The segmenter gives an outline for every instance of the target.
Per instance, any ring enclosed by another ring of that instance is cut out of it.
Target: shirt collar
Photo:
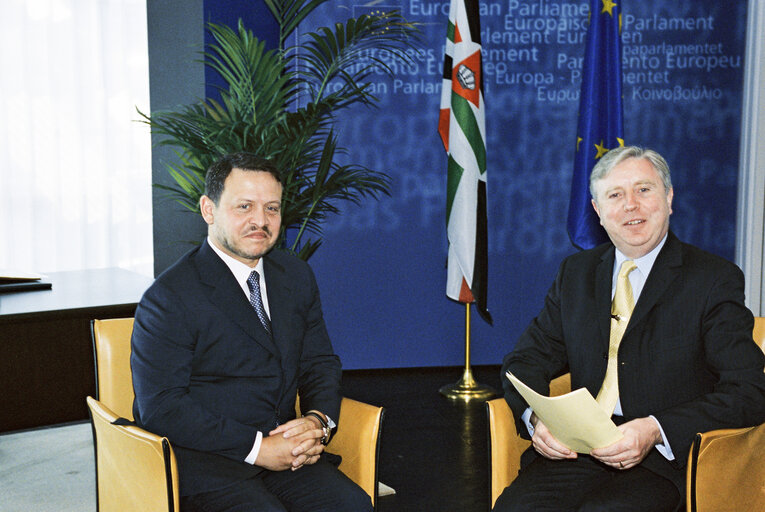
[[[261,257],[255,267],[251,267],[227,254],[216,245],[208,235],[207,240],[209,245],[228,267],[239,284],[247,289],[247,280],[253,269],[257,271],[263,280],[264,279],[263,268],[264,270],[263,258]]]
[[[633,259],[638,269],[643,276],[648,276],[656,259],[668,237],[668,232],[655,248],[645,255],[639,258]],[[619,249],[615,249],[615,258],[614,267],[617,272],[623,262],[631,258],[626,257]]]

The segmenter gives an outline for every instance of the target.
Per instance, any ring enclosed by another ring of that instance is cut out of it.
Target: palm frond
[[[321,235],[321,224],[328,214],[338,213],[337,201],[349,201],[357,204],[365,197],[378,197],[382,194],[389,195],[390,179],[387,175],[359,166],[351,165],[340,166],[333,162],[338,151],[336,135],[330,131],[323,145],[322,152],[315,171],[301,175],[298,179],[294,179],[288,196],[285,190],[285,196],[291,204],[290,212],[283,214],[283,222],[290,226],[299,221],[299,230],[295,238],[296,245],[306,231]]]
[[[406,50],[414,48],[418,40],[419,30],[416,25],[407,21],[396,11],[391,11],[373,15],[365,15],[347,20],[345,24],[335,23],[334,30],[324,26],[315,31],[307,34],[308,41],[293,48],[307,64],[297,69],[302,78],[312,86],[313,101],[318,101],[324,96],[329,85],[334,82],[340,86],[340,95],[344,96],[344,105],[359,101],[370,104],[370,96],[362,81],[374,72],[393,74],[394,70],[392,66],[411,64],[412,60]]]
[[[338,203],[344,201],[358,203],[365,197],[379,198],[390,191],[390,179],[386,174],[356,165],[338,165],[337,156],[345,151],[332,128],[336,112],[358,102],[373,106],[376,101],[366,80],[371,73],[394,73],[394,67],[409,62],[407,50],[413,47],[417,28],[397,13],[366,15],[308,33],[303,44],[285,50],[283,42],[310,13],[327,0],[264,0],[280,26],[280,48],[270,49],[240,22],[236,30],[223,25],[207,24],[214,41],[202,55],[204,64],[220,75],[226,85],[219,90],[220,99],[209,98],[174,110],[152,112],[151,116],[138,111],[141,118],[159,138],[156,144],[174,146],[178,162],[165,165],[175,185],[156,185],[187,210],[198,212],[199,199],[204,192],[204,177],[207,168],[223,154],[248,150],[271,160],[283,171],[283,194],[281,244],[291,237],[290,250],[306,260],[321,246],[322,226],[328,216],[339,212]]]
[[[297,27],[314,9],[329,0],[264,0],[277,22],[280,28],[280,33],[279,50],[283,49],[285,41],[289,36]]]
[[[296,254],[300,258],[306,261],[313,255],[322,243],[322,239],[316,240],[308,240],[303,242]],[[295,249],[291,249],[293,253],[295,253]]]
[[[220,91],[226,109],[232,117],[238,120],[266,125],[278,121],[284,114],[286,105],[298,92],[292,74],[285,69],[285,63],[278,51],[273,50],[267,51],[264,42],[257,39],[252,32],[246,29],[240,20],[237,32],[224,25],[208,24],[208,28],[216,41],[204,55],[206,65],[219,74],[227,84],[227,88]]]
[[[192,212],[199,213],[199,200],[204,193],[205,185],[204,177],[206,168],[213,162],[204,162],[198,157],[194,155],[181,153],[176,150],[176,155],[183,165],[174,165],[170,163],[166,163],[165,165],[169,173],[174,180],[177,186],[168,186],[157,183],[156,187],[166,191],[170,197],[186,209]]]

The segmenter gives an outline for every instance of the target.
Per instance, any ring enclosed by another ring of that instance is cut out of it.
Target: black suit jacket
[[[643,462],[644,466],[672,480],[684,495],[684,468],[695,433],[721,428],[749,426],[765,422],[765,358],[752,339],[753,317],[744,304],[744,280],[742,272],[730,262],[681,242],[671,232],[646,281],[620,345],[618,357],[618,373],[620,398],[625,420],[654,415],[661,424],[676,458],[671,463],[654,449]],[[539,393],[548,394],[551,379],[570,370],[573,390],[584,386],[596,397],[605,376],[609,341],[612,275],[615,253],[613,245],[605,244],[595,249],[574,254],[563,261],[540,314],[525,331],[514,350],[505,357],[502,373],[506,399],[513,411],[521,435],[529,436],[520,418],[527,405],[503,375],[508,370]]]
[[[273,338],[265,331],[252,307],[229,269],[205,241],[157,278],[141,299],[135,315],[131,361],[135,393],[134,412],[136,423],[154,433],[169,437],[177,455],[182,496],[216,489],[258,473],[261,469],[243,462],[253,446],[258,430],[266,436],[271,429],[295,417],[295,399],[299,389],[302,410],[318,409],[336,420],[339,414],[341,365],[332,348],[323,319],[317,286],[312,272],[306,263],[281,251],[273,251],[264,257],[264,270],[271,316]]]

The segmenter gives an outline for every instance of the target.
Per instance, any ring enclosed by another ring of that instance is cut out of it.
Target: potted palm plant
[[[389,178],[386,174],[353,164],[339,164],[338,158],[344,151],[333,128],[335,113],[357,104],[374,106],[378,99],[372,93],[369,78],[372,73],[391,73],[391,64],[409,62],[407,50],[416,46],[418,28],[396,12],[374,12],[307,32],[294,45],[286,46],[289,38],[312,11],[328,0],[264,0],[279,26],[278,47],[270,49],[240,22],[237,31],[225,25],[209,24],[208,28],[215,41],[204,54],[204,63],[221,76],[226,86],[220,88],[220,99],[209,98],[173,111],[160,111],[147,115],[139,112],[152,131],[163,136],[159,144],[173,146],[178,157],[177,163],[165,164],[175,183],[171,186],[158,185],[190,212],[198,212],[200,197],[203,193],[205,171],[220,155],[242,150],[255,152],[271,159],[283,170],[283,195],[281,245],[307,260],[321,244],[321,224],[328,214],[337,213],[340,201],[358,202],[363,198],[389,194]]]

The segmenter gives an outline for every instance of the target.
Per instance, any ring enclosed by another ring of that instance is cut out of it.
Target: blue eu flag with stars
[[[621,22],[620,5],[610,0],[590,0],[590,25],[588,29],[582,72],[582,80],[575,157],[567,226],[569,236],[574,246],[580,249],[589,249],[609,240],[590,202],[589,179],[591,171],[597,160],[609,150],[624,145],[623,126],[621,46],[620,34]]]

